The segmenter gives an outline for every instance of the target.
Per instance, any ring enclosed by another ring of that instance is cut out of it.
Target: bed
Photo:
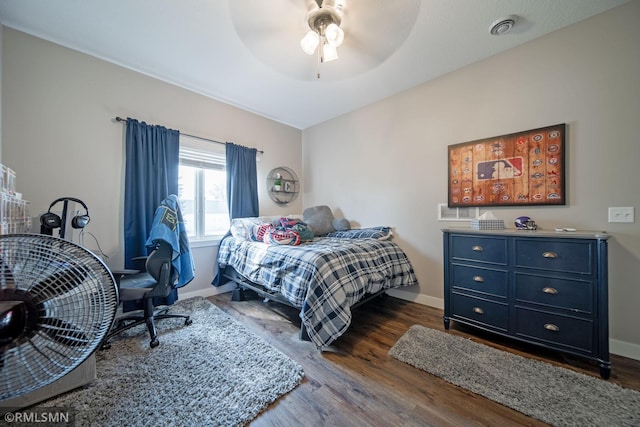
[[[351,309],[359,304],[392,288],[416,285],[417,281],[413,268],[406,255],[398,245],[391,240],[391,230],[387,227],[374,227],[365,229],[338,231],[295,244],[271,244],[247,238],[251,231],[235,233],[223,239],[218,252],[218,274],[236,283],[238,290],[251,289],[263,296],[299,309],[302,327],[301,336],[308,339],[321,349],[329,345],[347,330],[352,320]]]

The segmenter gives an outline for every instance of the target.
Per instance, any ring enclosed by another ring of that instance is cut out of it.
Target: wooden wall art
[[[448,146],[448,207],[543,205],[566,205],[564,168],[565,162],[565,123],[557,125]]]

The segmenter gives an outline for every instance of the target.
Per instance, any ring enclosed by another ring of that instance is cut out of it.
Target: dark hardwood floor
[[[409,327],[416,324],[444,331],[441,310],[387,296],[373,300],[356,309],[350,329],[324,352],[317,351],[311,343],[298,340],[300,321],[295,310],[277,303],[265,302],[259,299],[242,302],[232,302],[228,293],[208,298],[216,305],[301,365],[306,373],[303,382],[293,391],[279,399],[251,422],[251,426],[524,426],[542,426],[546,424],[448,383],[436,377],[390,357],[387,352]],[[599,377],[597,366],[580,359],[569,359],[559,354],[473,330],[452,322],[450,333],[466,337],[497,348],[545,361],[594,376]],[[640,361],[612,355],[612,371],[610,381],[640,391]]]

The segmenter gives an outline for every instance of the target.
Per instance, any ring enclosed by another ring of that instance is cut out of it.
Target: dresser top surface
[[[528,230],[510,229],[508,228],[500,230],[475,230],[475,229],[459,227],[460,228],[453,227],[441,229],[443,232],[461,234],[487,235],[492,236],[507,236],[530,237],[553,238],[566,238],[589,239],[608,240],[611,236],[604,231],[587,231],[583,230],[569,231],[541,230]]]

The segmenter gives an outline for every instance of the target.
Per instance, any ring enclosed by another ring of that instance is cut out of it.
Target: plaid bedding
[[[351,323],[351,306],[358,302],[366,293],[375,293],[381,290],[418,284],[413,269],[405,254],[396,243],[387,240],[365,239],[315,238],[312,242],[304,243],[299,246],[275,246],[227,236],[221,243],[218,254],[219,271],[229,265],[250,281],[262,285],[266,290],[279,293],[294,306],[301,309],[300,316],[310,338],[318,348],[327,346],[345,332]]]

